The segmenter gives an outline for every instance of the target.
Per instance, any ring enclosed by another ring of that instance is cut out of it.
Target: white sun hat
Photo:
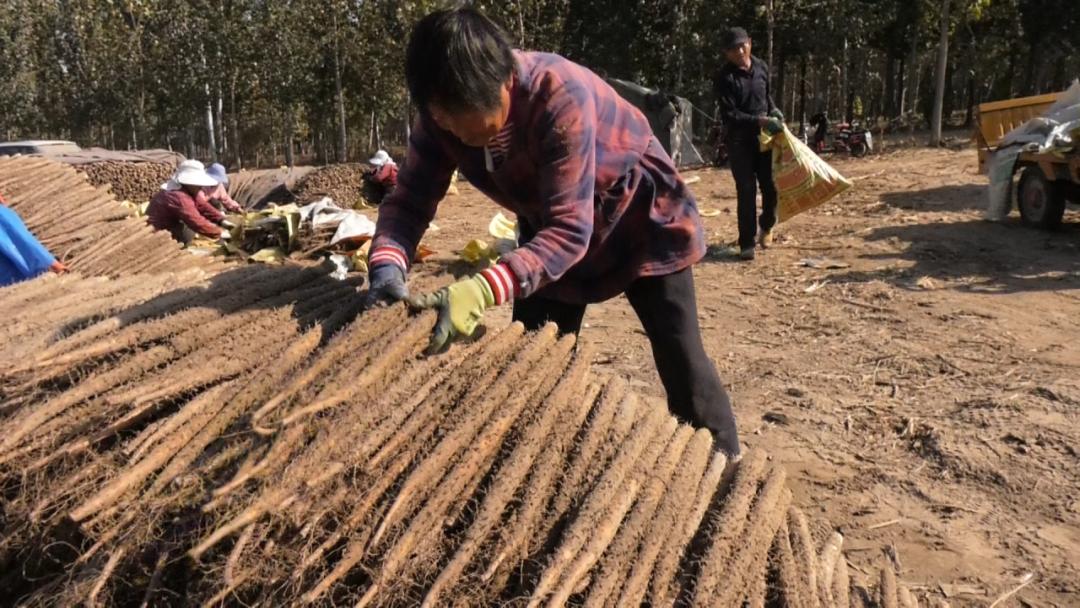
[[[370,158],[368,162],[372,166],[380,167],[388,163],[393,162],[389,154],[384,150],[378,150],[374,157]]]
[[[194,160],[186,160],[179,164],[172,178],[161,187],[165,190],[177,190],[184,185],[204,187],[210,187],[218,185],[218,181],[207,173],[204,166],[200,161]]]

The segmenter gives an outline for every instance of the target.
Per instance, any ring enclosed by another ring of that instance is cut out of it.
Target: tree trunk
[[[215,116],[216,120],[216,126],[221,153],[221,159],[228,159],[228,144],[227,131],[223,116],[224,104],[220,81],[215,84],[216,92]]]
[[[798,115],[799,88],[796,86],[798,79],[797,73],[789,79],[789,87],[790,91],[789,102],[789,109],[788,116],[794,118]]]
[[[1064,57],[1053,63],[1054,69],[1050,82],[1047,88],[1046,92],[1060,91],[1067,89],[1066,60]]]
[[[243,169],[243,164],[239,123],[238,111],[236,103],[236,83],[238,76],[236,70],[234,69],[229,86],[231,129],[233,145],[231,150],[235,165],[236,170]]]
[[[340,63],[341,63],[340,54],[339,33],[337,19],[337,11],[334,10],[333,24],[334,32],[334,52],[333,57],[337,103],[338,122],[337,145],[337,162],[344,163],[347,159],[347,131],[345,105]]]
[[[140,62],[139,75],[139,91],[136,115],[136,141],[135,148],[139,149],[139,141],[144,143],[148,140],[145,133],[146,115],[145,111],[146,99],[146,92],[145,81],[143,78],[143,68]]]
[[[915,113],[917,110],[917,104],[920,75],[921,75],[918,48],[918,31],[912,33],[912,42],[906,64],[908,72],[906,77],[905,96],[906,99],[902,99],[900,106],[900,114],[907,112]]]
[[[789,112],[789,108],[785,107],[785,91],[786,69],[786,57],[781,53],[778,59],[778,73],[774,80],[775,86],[774,100],[784,112]],[[773,72],[770,69],[770,74]]]
[[[191,126],[185,130],[186,138],[186,149],[188,158],[194,158],[196,155],[196,150],[194,140],[194,130]]]
[[[525,47],[525,38],[526,34],[524,22],[524,13],[525,9],[523,0],[519,0],[516,2],[517,10],[519,36],[518,45],[521,49]]]
[[[952,0],[943,0],[942,6],[936,74],[937,78],[931,124],[931,134],[930,145],[936,147],[940,145],[942,136],[943,108],[948,62],[949,28],[949,14]]]
[[[841,64],[841,80],[840,103],[841,114],[847,122],[851,122],[849,98],[850,85],[849,78],[849,66],[850,54],[848,37],[844,36],[843,40]]]
[[[775,13],[774,0],[767,0],[766,5],[767,33],[767,60],[770,72],[770,84],[772,81],[772,77],[774,66],[774,41],[775,19]]]
[[[286,109],[285,120],[285,126],[284,149],[285,164],[290,168],[294,166],[294,111],[292,107]]]
[[[942,119],[943,123],[943,129],[948,125],[953,115],[956,104],[956,93],[954,84],[955,80],[955,72],[957,60],[955,56],[955,45],[953,45],[954,55],[953,60],[947,63],[945,86],[945,93],[943,99]]]
[[[375,112],[372,110],[370,123],[369,128],[369,134],[368,151],[374,151],[375,139]]]
[[[824,111],[831,116],[838,116],[838,112],[834,111],[836,107],[834,103],[833,86],[833,69],[825,69],[820,72],[819,83],[818,100],[814,111]],[[823,86],[820,84],[823,79]]]
[[[207,98],[205,110],[206,114],[206,125],[208,142],[209,154],[210,159],[215,162],[217,161],[217,154],[216,149],[213,107],[210,95],[209,84],[204,84],[204,92]]]
[[[967,91],[966,112],[965,117],[964,128],[966,129],[972,127],[974,116],[974,109],[976,104],[976,100],[975,96],[976,92],[976,77],[974,72],[969,74]]]
[[[819,112],[829,112],[829,99],[831,75],[826,66],[821,65],[822,61],[815,62],[815,57],[811,56],[808,60],[814,64],[809,67],[814,76],[812,83],[811,101],[814,105],[809,107],[808,114],[813,115]]]
[[[887,57],[884,75],[884,86],[882,110],[888,119],[896,116],[896,107],[895,103],[896,95],[896,58],[890,53]]]
[[[673,8],[674,12],[674,23],[671,36],[672,40],[671,48],[674,49],[671,54],[674,64],[670,73],[674,75],[673,84],[674,91],[681,92],[683,85],[683,78],[684,66],[681,37],[685,22],[685,2],[682,0],[675,0]],[[770,76],[772,71],[771,39],[769,45],[769,64]]]
[[[1018,53],[1010,53],[1005,77],[1001,82],[1001,89],[995,97],[998,99],[1008,99],[1014,97],[1014,85],[1017,57]]]
[[[804,136],[806,128],[806,114],[807,110],[806,106],[807,98],[806,84],[807,80],[807,55],[804,53],[801,57],[799,92],[800,97],[799,106],[798,117],[800,124],[799,136]]]
[[[1037,86],[1037,78],[1040,66],[1041,48],[1039,45],[1033,45],[1029,51],[1024,83],[1022,91],[1024,95],[1029,96],[1036,94]]]
[[[204,80],[205,112],[205,116],[207,136],[208,154],[209,158],[214,162],[218,161],[215,134],[213,104],[209,82]],[[204,73],[208,73],[208,67],[204,50],[201,44],[199,49],[201,63]]]
[[[911,103],[910,110],[912,114],[918,113],[919,107],[920,94],[923,71],[920,66],[915,69],[915,75],[914,84],[911,93]],[[923,120],[928,120],[927,115],[926,117],[927,112],[923,111]],[[912,131],[914,128],[915,121],[911,120]]]

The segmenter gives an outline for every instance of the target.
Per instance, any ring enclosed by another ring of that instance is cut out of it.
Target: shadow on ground
[[[966,185],[952,185],[920,190],[886,192],[881,195],[881,199],[885,204],[901,209],[915,211],[958,211],[981,210],[985,208],[986,202],[986,185],[964,184]]]
[[[917,289],[916,280],[922,277],[937,278],[953,282],[959,290],[987,293],[1010,293],[1070,289],[1080,289],[1080,223],[1072,222],[1058,230],[1050,232],[1025,227],[1014,217],[999,223],[976,220],[888,226],[875,229],[865,237],[865,241],[888,241],[899,249],[894,253],[878,253],[862,255],[861,259],[885,262],[910,261],[914,264],[903,268],[887,267],[872,271],[855,271],[834,275],[834,282],[857,282],[884,281],[906,289]]]

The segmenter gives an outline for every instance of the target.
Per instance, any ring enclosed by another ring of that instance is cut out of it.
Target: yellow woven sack
[[[778,191],[778,221],[782,222],[804,211],[821,205],[851,187],[852,183],[815,154],[812,150],[785,127],[782,133],[771,137],[762,132],[760,140],[762,150],[772,150],[773,177]]]

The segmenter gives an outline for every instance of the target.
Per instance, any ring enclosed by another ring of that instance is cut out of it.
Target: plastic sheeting
[[[354,210],[341,208],[329,196],[299,208],[301,222],[310,222],[314,228],[329,227],[337,226],[337,229],[329,244],[333,245],[345,240],[369,239],[374,236],[376,225],[367,216]]]
[[[0,203],[0,287],[33,278],[47,271],[56,260],[27,228],[16,212]]]
[[[1040,117],[1032,119],[1005,135],[996,150],[991,153],[988,162],[989,185],[986,218],[997,222],[1004,219],[1011,210],[1013,176],[1017,158],[1023,152],[1043,153],[1055,150],[1068,151],[1080,144],[1080,139],[1077,135],[1080,131],[1080,81],[1074,81],[1073,85]]]

